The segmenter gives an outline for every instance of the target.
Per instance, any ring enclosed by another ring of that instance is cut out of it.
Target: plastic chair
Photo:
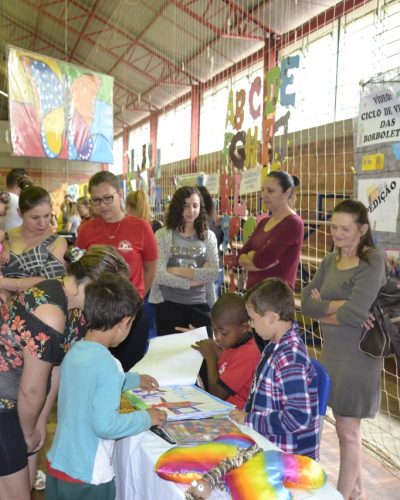
[[[331,384],[331,380],[329,375],[325,368],[319,361],[315,359],[310,359],[317,373],[318,385],[319,411],[320,420],[319,439],[321,441],[323,423],[324,417],[326,413],[330,391]]]

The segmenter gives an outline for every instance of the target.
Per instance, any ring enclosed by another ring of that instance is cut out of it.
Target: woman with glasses
[[[102,171],[93,175],[89,181],[89,191],[92,205],[95,209],[98,216],[94,219],[86,222],[80,229],[76,243],[79,248],[87,249],[96,244],[105,244],[114,246],[125,260],[131,269],[131,281],[142,298],[148,293],[154,277],[158,255],[156,241],[151,227],[146,221],[125,213],[122,208],[123,195],[118,178],[110,172]],[[131,332],[125,341],[112,351],[120,361],[126,371],[142,358],[147,347],[148,325],[142,310],[139,312],[133,324]]]
[[[52,233],[52,229],[50,224],[52,216],[52,207],[49,193],[41,187],[30,185],[22,190],[19,199],[19,212],[22,218],[21,226],[7,230],[5,247],[9,252],[9,256],[2,254],[0,260],[1,268],[0,289],[11,294],[24,290],[47,278],[54,278],[64,275],[65,271],[64,253],[68,249],[66,240]]]

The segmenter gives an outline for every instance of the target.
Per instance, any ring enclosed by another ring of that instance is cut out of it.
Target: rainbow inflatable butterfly
[[[225,483],[231,495],[234,500],[290,500],[292,496],[288,488],[296,488],[304,490],[308,490],[321,488],[326,483],[326,475],[322,467],[312,459],[304,456],[287,454],[279,451],[265,451],[258,454],[239,467],[228,472],[225,477]],[[201,479],[202,475],[215,467],[225,458],[234,456],[238,447],[247,448],[255,443],[249,436],[241,434],[224,435],[209,443],[205,443],[190,447],[178,447],[172,448],[163,454],[158,460],[155,466],[155,471],[161,478],[180,483],[189,484],[196,480]]]

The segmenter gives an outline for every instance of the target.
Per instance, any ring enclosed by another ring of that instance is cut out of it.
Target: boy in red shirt
[[[205,360],[207,368],[207,378],[206,385],[209,393],[214,395],[235,405],[239,409],[243,408],[247,400],[254,373],[259,361],[261,354],[255,342],[250,329],[249,320],[244,301],[240,296],[233,293],[226,293],[214,304],[211,314],[211,318],[214,340],[208,339],[197,342],[192,347],[200,352]]]

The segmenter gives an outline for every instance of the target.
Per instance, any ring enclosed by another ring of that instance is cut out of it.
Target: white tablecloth
[[[115,449],[114,462],[116,474],[117,500],[172,500],[184,498],[184,491],[187,487],[160,478],[154,471],[154,466],[159,456],[172,446],[152,432],[148,431],[137,436],[127,438],[117,441]],[[291,490],[294,498],[298,500],[341,500],[342,496],[331,485],[327,484],[322,488],[311,492],[304,492],[297,490]],[[271,443],[259,434],[246,427],[241,426],[243,431],[252,436],[263,450],[278,449]],[[217,500],[225,500],[230,498],[226,493],[215,490],[210,499]]]

